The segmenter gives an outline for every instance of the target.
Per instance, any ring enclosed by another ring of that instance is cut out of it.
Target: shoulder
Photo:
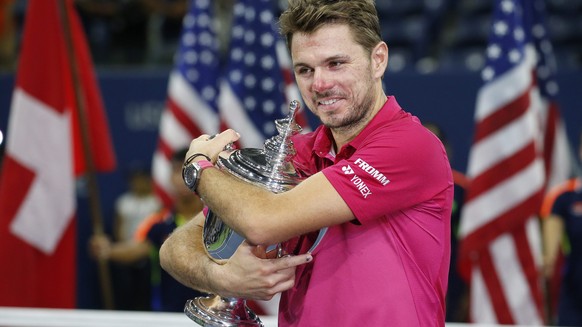
[[[424,126],[422,124],[419,118],[404,110],[400,109],[390,117],[382,117],[386,115],[378,115],[365,129],[362,134],[365,138],[374,137],[372,138],[381,137],[392,139],[396,139],[400,141],[405,140],[408,142],[434,142],[436,139],[440,144],[440,140],[429,130]]]
[[[148,233],[157,225],[164,222],[171,217],[171,212],[168,208],[163,208],[157,212],[152,214],[142,221],[136,230],[133,238],[139,241],[144,241],[147,237]]]
[[[544,197],[543,203],[540,212],[540,216],[545,217],[550,214],[555,203],[559,198],[563,198],[569,193],[574,192],[582,186],[582,180],[579,178],[572,178],[549,189],[549,190]]]
[[[436,136],[421,124],[415,116],[406,116],[391,124],[374,129],[362,142],[358,148],[358,152],[366,151],[372,155],[379,154],[381,158],[411,163],[415,162],[428,164],[434,160],[441,162],[445,156],[443,156],[446,152],[442,143]]]

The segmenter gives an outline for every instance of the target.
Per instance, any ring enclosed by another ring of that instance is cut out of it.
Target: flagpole
[[[90,146],[90,141],[88,132],[89,128],[83,93],[80,83],[78,68],[73,48],[73,42],[71,32],[68,9],[65,0],[58,0],[59,4],[59,8],[69,60],[70,65],[76,105],[78,112],[78,121],[81,133],[83,154],[86,166],[86,176],[88,185],[91,219],[94,234],[99,235],[104,235],[103,218],[100,202],[99,190],[96,175],[96,171]],[[106,309],[114,309],[113,295],[108,262],[103,259],[98,259],[99,277],[104,305]]]

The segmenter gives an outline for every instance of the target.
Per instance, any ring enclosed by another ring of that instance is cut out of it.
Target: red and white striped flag
[[[244,147],[261,147],[265,139],[276,133],[274,120],[282,117],[287,113],[289,100],[300,100],[298,90],[293,79],[290,59],[284,43],[278,34],[275,24],[276,18],[272,0],[240,0],[234,4],[230,42],[226,59],[221,61],[217,36],[214,30],[213,2],[209,0],[190,1],[190,9],[183,22],[183,30],[174,68],[170,75],[167,104],[161,118],[159,142],[153,160],[153,177],[156,190],[166,205],[172,204],[170,179],[171,169],[169,161],[174,152],[188,146],[192,139],[202,134],[214,134],[231,127],[241,134],[240,145]],[[303,115],[299,115],[298,121],[303,127],[308,123]]]
[[[76,224],[74,219],[76,208],[75,177],[83,173],[86,165],[84,159],[80,125],[76,122],[80,109],[77,105],[76,91],[86,110],[86,114],[91,123],[88,132],[96,168],[101,171],[112,170],[116,165],[100,93],[96,81],[89,52],[80,22],[74,10],[72,0],[62,1],[68,15],[69,30],[65,29],[59,8],[59,0],[28,1],[18,69],[12,100],[9,119],[6,149],[0,180],[0,277],[2,283],[0,294],[0,306],[58,307],[73,308],[76,303]],[[73,83],[72,62],[77,64],[78,84]],[[72,58],[68,49],[65,36],[70,33],[72,45]]]
[[[475,135],[469,158],[468,175],[471,180],[461,218],[460,233],[460,265],[462,274],[470,281],[470,317],[473,322],[506,324],[543,325],[544,321],[542,280],[539,269],[541,265],[541,239],[538,215],[546,188],[567,179],[572,171],[570,151],[555,99],[558,90],[554,77],[554,64],[543,18],[543,2],[526,0],[496,0],[492,21],[492,30],[487,51],[487,64],[482,73],[484,84],[478,93],[475,116]]]

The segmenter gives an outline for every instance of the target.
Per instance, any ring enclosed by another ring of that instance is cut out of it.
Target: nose
[[[314,71],[313,78],[312,90],[315,92],[320,93],[329,89],[330,85],[330,81],[329,77],[324,70],[320,68],[316,68]]]

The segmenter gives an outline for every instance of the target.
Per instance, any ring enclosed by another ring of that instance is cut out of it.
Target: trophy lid
[[[298,184],[301,179],[297,173],[291,162],[292,158],[295,153],[292,142],[290,138],[301,131],[301,127],[295,122],[295,115],[299,108],[299,102],[294,100],[289,107],[290,111],[287,117],[280,119],[275,122],[279,134],[265,141],[263,149],[253,148],[246,148],[235,150],[220,156],[218,162],[218,166],[222,169],[246,181],[266,188],[277,194],[286,191]]]

